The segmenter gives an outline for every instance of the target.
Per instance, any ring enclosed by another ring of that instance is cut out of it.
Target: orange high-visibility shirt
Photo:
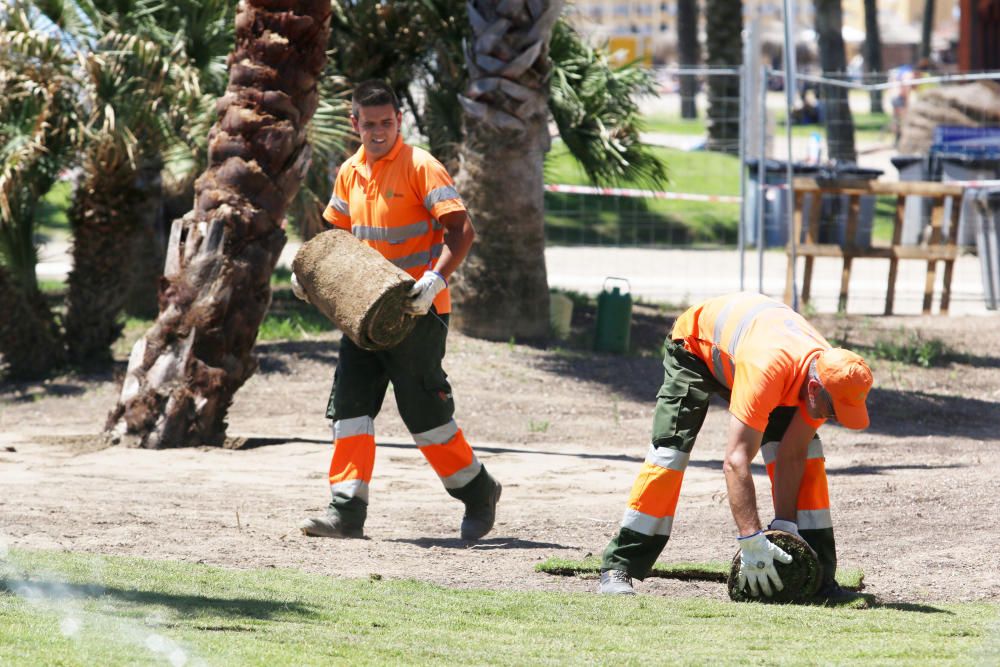
[[[445,167],[427,151],[405,144],[400,136],[387,155],[373,163],[370,179],[365,164],[365,150],[363,146],[340,167],[331,199],[323,214],[324,219],[334,226],[351,231],[353,235],[377,250],[391,262],[418,280],[426,270],[432,269],[443,248],[444,228],[438,221],[442,215],[466,209]],[[449,289],[445,289],[435,297],[434,305],[440,314],[450,313],[451,304]]]
[[[822,351],[831,347],[822,335],[800,315],[783,303],[757,293],[743,292],[713,298],[687,310],[676,321],[671,335],[673,340],[682,340],[685,347],[705,363],[719,382],[731,389],[729,412],[755,430],[764,431],[770,414],[777,406],[797,406],[809,424],[817,428],[826,420],[816,420],[809,417],[799,396],[802,384],[808,376],[809,365]]]

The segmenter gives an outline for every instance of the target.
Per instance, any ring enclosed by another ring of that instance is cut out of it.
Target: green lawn
[[[891,117],[884,113],[853,113],[856,143],[876,144],[883,143],[888,143],[892,142],[891,123]],[[818,133],[825,141],[826,131],[822,124],[808,124],[806,125],[793,125],[792,130],[793,137],[807,137],[814,133]],[[786,114],[782,110],[772,112],[775,118],[777,130],[784,136]]]
[[[704,117],[693,119],[684,119],[676,114],[659,113],[643,116],[644,132],[697,136],[706,136],[706,127]]]
[[[41,200],[36,210],[35,217],[36,235],[42,243],[56,237],[62,238],[69,234],[69,223],[67,213],[71,204],[72,184],[67,181],[58,181]]]
[[[545,193],[547,237],[551,243],[622,244],[647,244],[735,243],[739,214],[739,204],[553,193]],[[671,182],[663,190],[685,193],[725,195],[739,195],[739,164],[737,158],[719,153],[650,147],[667,165]],[[546,162],[545,181],[551,184],[588,185],[585,174],[560,141],[555,141]],[[620,187],[649,189],[646,184],[627,182]]]
[[[1000,655],[996,604],[898,604],[859,609],[744,604],[698,599],[669,599],[645,595],[628,598],[580,594],[448,589],[415,581],[345,580],[279,569],[233,571],[192,564],[55,552],[12,551],[4,566],[0,598],[0,665],[123,665],[146,664],[263,665],[396,664],[611,664],[620,665],[671,664],[737,665],[754,664],[995,664]]]

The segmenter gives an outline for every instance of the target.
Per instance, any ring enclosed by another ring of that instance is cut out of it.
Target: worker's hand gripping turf
[[[774,519],[768,527],[768,530],[778,530],[790,533],[801,539],[798,529],[797,523],[790,521]]]
[[[428,270],[423,275],[413,286],[408,293],[409,299],[403,305],[403,311],[410,315],[421,316],[427,314],[436,296],[445,288],[447,284],[443,276],[437,272]]]
[[[761,592],[768,597],[772,596],[771,582],[779,592],[784,587],[778,575],[774,565],[774,559],[786,564],[792,562],[792,556],[769,541],[761,530],[755,534],[737,539],[741,552],[741,563],[738,581],[738,586],[741,591],[748,582],[752,596],[758,596]]]
[[[293,293],[297,298],[306,302],[309,303],[308,297],[305,291],[302,287],[297,278],[294,271],[291,276],[291,285]]]

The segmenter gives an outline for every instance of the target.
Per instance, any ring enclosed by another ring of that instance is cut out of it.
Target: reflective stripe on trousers
[[[691,455],[669,447],[655,447],[651,444],[639,474],[633,485],[626,510],[620,526],[648,536],[669,536],[671,531],[684,473]]]
[[[440,478],[446,489],[456,489],[464,487],[476,477],[483,468],[454,419],[443,425],[424,432],[411,434],[415,443]]]
[[[797,502],[797,523],[800,530],[828,529],[833,527],[824,455],[821,440],[815,437],[808,445],[808,450]],[[767,442],[760,448],[772,486],[773,493],[774,471],[778,442]]]
[[[375,455],[374,423],[372,417],[362,416],[333,422],[334,451],[329,470],[329,481],[334,499],[349,500],[354,498],[368,503],[369,485],[372,477]]]

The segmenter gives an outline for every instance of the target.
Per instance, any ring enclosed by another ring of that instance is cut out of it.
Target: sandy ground
[[[622,357],[554,347],[546,349],[478,341],[452,333],[446,362],[458,404],[457,418],[485,464],[505,485],[494,533],[475,544],[457,538],[462,506],[450,499],[409,439],[390,398],[376,424],[379,445],[365,540],[305,538],[295,527],[302,518],[322,512],[329,497],[325,478],[331,452],[329,424],[323,415],[338,348],[338,333],[308,341],[259,345],[261,369],[237,395],[229,420],[234,449],[207,448],[158,451],[96,447],[94,438],[116,398],[115,378],[66,376],[43,384],[3,386],[0,392],[0,535],[15,547],[132,555],[241,568],[288,567],[339,577],[415,578],[448,586],[517,590],[594,591],[595,580],[536,573],[533,566],[549,557],[579,558],[600,552],[616,529],[629,488],[648,444],[653,399],[663,372],[654,355]],[[1000,445],[1000,321],[996,317],[822,318],[817,322],[826,334],[861,345],[905,330],[944,340],[957,351],[943,366],[928,369],[882,361],[873,362],[877,386],[871,397],[872,427],[862,434],[827,425],[822,429],[842,566],[864,570],[866,590],[887,602],[1000,601],[1000,573],[995,556],[1000,548],[1000,488],[996,460]],[[660,561],[726,561],[736,549],[721,468],[726,411],[721,404],[712,408],[686,475],[673,536]],[[655,595],[725,597],[722,584],[648,579],[638,590]],[[638,316],[633,338],[655,340],[669,330],[670,315]],[[770,520],[767,477],[758,459],[755,472],[763,519]]]

